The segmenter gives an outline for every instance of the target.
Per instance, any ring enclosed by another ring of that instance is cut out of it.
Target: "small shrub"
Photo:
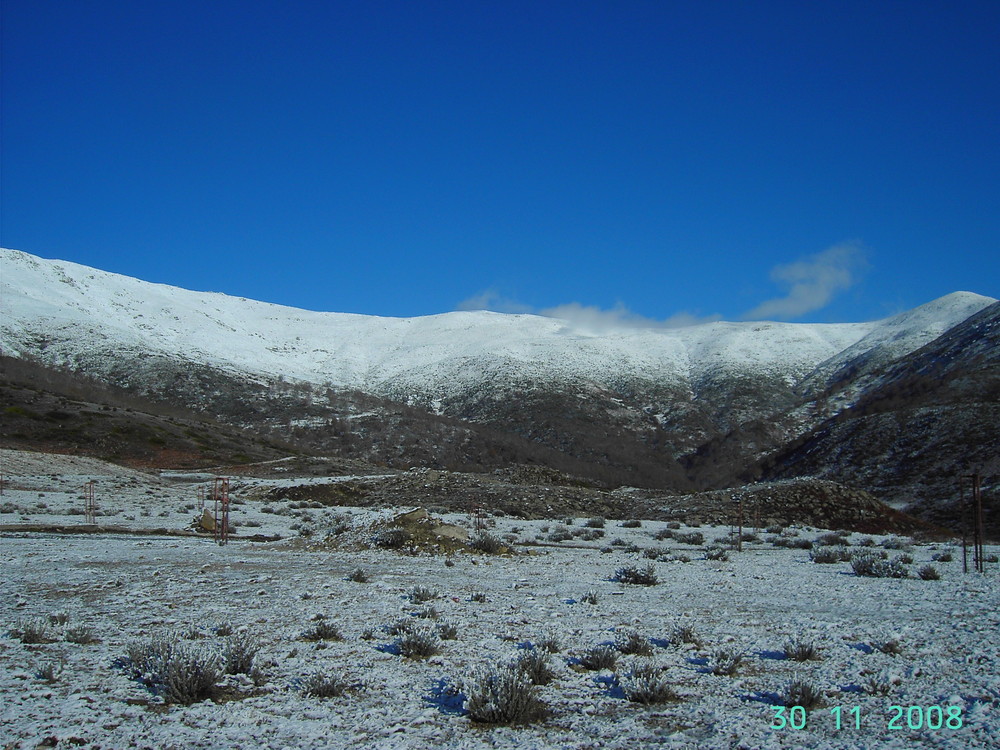
[[[668,528],[664,528],[657,531],[654,535],[654,539],[661,541],[669,540],[674,538],[674,534],[672,530]]]
[[[948,551],[939,553],[935,553],[932,557],[932,561],[943,562],[951,562],[953,559],[953,554]]]
[[[858,546],[865,547],[874,547],[876,544],[874,540],[870,537],[864,537],[858,542]]]
[[[887,538],[883,541],[881,546],[885,549],[890,550],[902,550],[910,546],[911,540],[892,536]]]
[[[600,645],[588,649],[580,658],[580,662],[583,667],[589,670],[599,671],[604,669],[613,670],[617,663],[617,651],[612,647],[608,645]]]
[[[432,605],[428,605],[412,614],[417,618],[435,620],[440,616],[440,614],[436,607]]]
[[[917,573],[920,579],[925,580],[940,580],[940,573],[931,565],[927,564],[918,569]]]
[[[665,527],[672,530],[678,530],[681,528],[681,524],[675,521],[673,522],[668,522]]]
[[[845,545],[844,537],[841,533],[835,532],[830,532],[821,535],[814,540],[814,546],[841,546]]]
[[[318,672],[311,675],[303,681],[302,690],[303,694],[310,697],[321,698],[342,697],[351,687],[350,683],[341,677],[326,673]]]
[[[302,638],[308,641],[341,641],[342,637],[337,627],[331,623],[321,618],[315,624],[311,629],[303,633]]]
[[[531,648],[522,651],[516,658],[513,664],[527,675],[533,685],[546,685],[556,677],[552,665],[551,657],[548,653],[535,648]]]
[[[54,639],[45,620],[38,618],[22,618],[17,621],[15,626],[9,630],[9,634],[13,637],[18,639],[24,644],[39,644],[52,643]]]
[[[81,645],[95,644],[100,642],[94,633],[92,628],[84,626],[77,626],[75,627],[67,628],[64,634],[65,641]]]
[[[375,546],[386,549],[402,549],[410,542],[411,536],[405,529],[394,527],[377,531],[372,537],[372,542]]]
[[[598,603],[598,595],[596,591],[591,590],[582,595],[580,601],[584,603],[595,605]]]
[[[216,684],[221,678],[218,656],[178,642],[161,639],[142,643],[134,643],[127,646],[126,668],[134,679],[138,679],[164,698],[165,702],[187,705],[214,697],[216,693]]]
[[[441,640],[457,640],[458,634],[458,630],[456,626],[450,623],[442,622],[436,624],[437,634]]]
[[[679,543],[690,544],[688,545],[700,546],[704,544],[704,535],[700,532],[687,532],[689,533],[677,534],[676,533],[675,538]]]
[[[503,552],[505,547],[502,541],[495,536],[484,531],[479,533],[468,542],[468,546],[472,549],[485,554],[497,554]]]
[[[672,645],[691,644],[700,649],[702,642],[700,638],[692,627],[684,625],[685,626],[677,626],[672,633],[670,637],[670,641]]]
[[[250,676],[253,672],[254,660],[260,649],[260,645],[257,639],[249,632],[242,632],[231,636],[223,651],[223,661],[225,674],[245,674]]]
[[[847,547],[842,545],[833,547],[820,547],[810,552],[810,558],[814,563],[823,564],[828,564],[851,561],[851,554]]]
[[[440,652],[440,639],[434,629],[423,627],[414,627],[403,633],[396,639],[395,644],[400,654],[405,657],[413,659],[420,658],[427,658]]]
[[[784,647],[784,651],[786,658],[801,662],[819,659],[818,652],[814,644],[810,641],[798,640],[792,640],[785,643]]]
[[[996,563],[1000,562],[1000,557],[996,554],[989,554],[984,557],[984,561],[988,563]]]
[[[416,586],[411,589],[408,595],[409,599],[414,603],[422,603],[439,598],[439,593],[436,591],[423,586]]]
[[[474,602],[483,603],[488,601],[487,595],[483,592],[473,592],[470,596],[469,601]]]
[[[217,626],[214,630],[215,630],[216,635],[224,637],[231,635],[234,631],[232,624],[228,622],[223,622]]]
[[[725,676],[731,676],[736,674],[743,661],[743,657],[742,653],[732,650],[726,649],[719,649],[713,654],[712,665],[712,673],[716,675]]]
[[[515,665],[492,667],[476,674],[464,685],[466,696],[464,708],[471,720],[475,722],[494,724],[522,724],[543,719],[547,713],[546,707],[538,696],[536,687],[526,673]]]
[[[786,706],[790,707],[795,706],[801,706],[807,710],[821,705],[822,697],[822,692],[810,683],[800,679],[793,679],[788,685],[785,690],[782,697]]]
[[[663,670],[648,662],[635,664],[631,671],[620,680],[620,686],[625,695],[627,700],[645,705],[656,704],[679,700],[679,696],[674,691]]]
[[[712,547],[705,550],[704,560],[721,561],[725,561],[729,560],[727,551],[720,547]]]
[[[50,624],[58,626],[65,626],[69,622],[70,616],[67,612],[59,612],[57,613],[51,613],[48,617]]]
[[[584,525],[590,528],[604,528],[607,520],[603,517],[592,517],[587,520]]]
[[[551,532],[547,538],[551,542],[559,542],[568,541],[573,538],[572,533],[567,529],[565,527],[559,526]]]
[[[864,552],[853,555],[851,559],[852,568],[856,576],[900,578],[905,578],[908,574],[904,565],[897,559],[890,562],[883,559],[877,554],[870,552]]]
[[[649,564],[641,569],[634,565],[621,567],[617,570],[612,580],[627,584],[640,585],[655,585],[659,582],[652,564]]]
[[[885,654],[893,656],[902,654],[902,648],[900,642],[894,638],[886,641],[873,644],[878,650]]]
[[[35,674],[36,678],[46,682],[53,683],[57,681],[63,669],[62,662],[50,661],[43,664],[36,670]]]
[[[618,526],[625,528],[640,528],[642,525],[641,521],[636,519],[629,519],[621,522]]]
[[[615,648],[623,654],[647,656],[651,656],[653,652],[652,646],[647,638],[634,631],[620,632],[616,637]]]
[[[370,579],[367,573],[361,568],[355,568],[348,576],[349,581],[360,583],[367,583]]]
[[[561,645],[555,633],[549,632],[538,638],[533,645],[535,648],[548,653],[557,653],[561,651]]]
[[[893,686],[891,682],[883,677],[875,674],[868,675],[861,687],[864,692],[870,695],[887,696],[892,692]]]
[[[628,544],[624,540],[619,537],[617,537],[608,543],[612,547],[624,547]]]

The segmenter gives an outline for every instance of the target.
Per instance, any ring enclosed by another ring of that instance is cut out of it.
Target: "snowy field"
[[[455,555],[449,567],[442,557],[409,557],[388,550],[318,552],[246,542],[220,547],[207,540],[6,534],[0,538],[0,601],[7,631],[44,619],[54,642],[31,645],[6,632],[0,640],[0,733],[8,748],[33,748],[42,743],[91,748],[423,748],[428,747],[633,748],[641,747],[994,748],[1000,745],[1000,661],[998,576],[995,564],[987,577],[962,576],[960,559],[940,565],[942,580],[857,578],[846,564],[814,565],[806,551],[753,547],[724,561],[656,562],[657,586],[632,586],[608,580],[617,568],[639,560],[633,552],[545,547],[512,557]],[[167,635],[207,652],[222,649],[228,639],[215,632],[225,623],[258,639],[257,678],[228,676],[228,700],[170,707],[119,666],[129,644]],[[539,690],[551,716],[520,728],[475,725],[462,711],[462,680],[484,665],[507,661],[526,645],[549,636],[559,643],[552,660],[557,677]],[[620,654],[617,670],[585,670],[578,662],[584,652],[629,630],[651,640],[652,658],[674,686],[680,700],[650,707],[627,701],[618,683],[638,658]],[[429,659],[408,659],[395,653],[394,639],[382,628],[431,606],[458,634]],[[803,678],[823,692],[825,706],[811,711],[805,729],[773,729],[779,697],[793,676]],[[893,705],[960,709],[962,728],[918,729],[888,730]],[[321,699],[303,695],[302,682],[317,671],[340,675],[360,687],[341,697]],[[813,642],[819,659],[800,663],[784,657],[786,641]],[[734,675],[713,674],[719,648],[744,655]],[[309,641],[302,637],[319,622],[334,623],[343,640]],[[432,588],[439,597],[418,605],[408,595],[416,585]],[[674,643],[678,626],[693,627],[699,643]],[[87,629],[100,642],[77,644],[66,638]],[[347,579],[358,566],[370,576],[365,584]],[[885,654],[877,646],[895,640],[901,653]],[[914,547],[916,562],[931,558],[930,548]],[[832,708],[842,707],[842,730],[835,730]],[[47,664],[55,667],[54,682],[40,676]],[[855,706],[860,707],[861,730],[853,727]],[[580,600],[594,591],[596,604]]]

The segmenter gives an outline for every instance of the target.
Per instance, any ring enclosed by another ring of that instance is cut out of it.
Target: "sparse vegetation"
[[[424,627],[411,627],[396,638],[395,644],[400,655],[410,659],[425,658],[439,653],[441,645],[439,637],[435,629]]]
[[[464,707],[471,721],[493,724],[522,724],[540,720],[546,716],[547,710],[528,674],[514,664],[486,669],[477,673],[465,685],[466,698]]]
[[[619,632],[616,638],[615,647],[621,654],[648,656],[652,655],[653,651],[652,646],[647,638],[634,631]]]
[[[787,686],[782,696],[785,705],[790,707],[795,706],[800,706],[808,710],[820,706],[822,702],[822,692],[812,684],[801,679],[795,678]]]
[[[488,532],[483,531],[479,533],[468,542],[468,546],[473,550],[487,554],[498,554],[506,550],[505,546],[501,540]]]
[[[414,586],[407,595],[412,603],[422,603],[439,598],[439,592],[436,591],[424,586]]]
[[[845,546],[841,545],[839,546],[829,546],[816,548],[810,552],[810,558],[814,563],[823,564],[830,564],[840,562],[847,562],[851,560],[851,551]]]
[[[630,671],[620,679],[620,685],[624,694],[629,701],[646,705],[656,704],[680,700],[662,669],[650,662],[641,662],[634,665]]]
[[[162,696],[166,702],[187,705],[214,697],[217,691],[216,685],[221,678],[218,656],[192,646],[182,644],[177,640],[155,639],[144,643],[129,644],[123,666],[133,679],[141,681],[154,692]]]
[[[360,583],[366,583],[370,581],[368,574],[360,567],[354,569],[348,576],[349,581]]]
[[[253,671],[255,658],[260,649],[260,643],[253,634],[248,632],[240,632],[230,636],[223,652],[223,661],[224,669],[227,674],[242,674],[251,675]]]
[[[786,658],[801,662],[819,659],[818,652],[813,642],[799,639],[794,639],[785,643],[783,650]]]
[[[342,637],[338,629],[333,623],[329,622],[324,618],[319,618],[311,628],[303,633],[302,638],[308,641],[341,641]]]
[[[603,517],[592,517],[585,522],[585,526],[592,528],[604,528],[607,520]]]
[[[598,603],[598,596],[597,592],[593,590],[589,590],[589,591],[582,595],[580,601],[584,603],[595,605]]]
[[[322,672],[315,672],[302,682],[302,693],[307,696],[324,699],[343,696],[352,687],[350,683],[342,677]]]
[[[618,652],[612,646],[606,645],[599,645],[589,649],[580,656],[580,663],[585,669],[597,671],[606,669],[613,670],[617,664]]]
[[[22,618],[17,621],[17,624],[8,631],[10,636],[16,638],[25,644],[39,644],[50,643],[55,640],[51,633],[47,622],[41,618]]]
[[[637,585],[655,585],[659,582],[652,564],[649,564],[642,568],[634,565],[621,567],[615,573],[612,580],[622,583]]]
[[[395,527],[378,530],[372,537],[372,543],[377,547],[396,550],[404,548],[411,540],[410,534],[404,529]]]
[[[860,576],[884,578],[906,578],[908,573],[905,567],[898,558],[891,561],[887,561],[877,554],[872,552],[861,552],[852,556],[851,563],[855,575]]]
[[[731,676],[736,674],[743,661],[743,653],[730,649],[720,649],[714,652],[712,659],[712,666],[711,670],[713,674],[723,676]]]
[[[520,651],[514,662],[514,666],[524,672],[534,685],[546,685],[554,679],[555,675],[550,654],[538,648],[531,648]]]

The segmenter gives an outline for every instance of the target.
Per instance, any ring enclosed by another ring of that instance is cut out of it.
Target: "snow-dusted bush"
[[[649,564],[642,568],[635,565],[625,566],[617,570],[612,580],[622,583],[638,585],[655,585],[659,582],[652,564]]]
[[[580,601],[584,603],[595,605],[598,603],[598,596],[597,592],[593,590],[588,590],[585,594],[581,596]]]
[[[710,547],[705,550],[704,557],[705,560],[716,561],[728,561],[728,554],[726,550],[721,547]]]
[[[470,719],[476,722],[496,724],[522,724],[543,719],[547,713],[545,705],[538,696],[537,689],[527,674],[515,665],[505,665],[478,672],[463,686],[466,697],[464,707]]]
[[[572,533],[566,528],[562,526],[558,526],[551,532],[547,538],[551,542],[560,542],[572,540]]]
[[[927,564],[918,569],[918,576],[923,580],[940,580],[940,575],[936,569],[931,565]]]
[[[414,603],[423,603],[440,597],[439,592],[423,586],[414,586],[408,594],[409,599]]]
[[[700,546],[704,544],[704,535],[700,532],[687,532],[689,533],[675,534],[674,537],[677,542],[691,545]]]
[[[339,676],[321,672],[315,672],[302,682],[302,691],[304,695],[319,698],[342,697],[351,687],[350,683]]]
[[[720,649],[714,652],[712,659],[712,673],[716,675],[725,676],[731,676],[736,674],[743,660],[743,653],[729,649]]]
[[[953,554],[949,551],[945,551],[940,553],[936,553],[932,556],[932,560],[939,562],[951,562],[953,559]]]
[[[850,561],[851,559],[851,554],[847,547],[842,544],[837,546],[832,546],[820,547],[811,551],[810,558],[814,563],[827,564]]]
[[[561,649],[561,645],[557,636],[554,632],[547,632],[533,642],[534,648],[550,653],[558,653]]]
[[[35,673],[36,678],[47,682],[52,683],[57,682],[63,668],[63,663],[54,661],[48,661],[40,666]]]
[[[874,644],[877,649],[883,653],[894,656],[902,653],[902,648],[900,642],[895,639],[892,639]]]
[[[793,679],[786,687],[782,696],[785,705],[790,707],[795,706],[800,706],[806,709],[814,708],[820,705],[822,700],[822,691],[817,688],[812,684],[800,679]]]
[[[252,674],[254,660],[260,649],[260,643],[250,632],[241,632],[230,637],[223,651],[223,657],[224,669],[227,674]]]
[[[815,660],[819,658],[817,650],[814,643],[810,641],[800,640],[790,640],[784,644],[784,651],[786,658],[801,662],[811,660]]]
[[[469,601],[474,602],[483,603],[488,601],[487,595],[483,592],[479,591],[480,592],[474,592],[469,596]]]
[[[342,636],[336,626],[320,617],[312,628],[303,633],[302,638],[308,641],[323,641],[332,640],[337,641],[342,640]]]
[[[20,618],[15,625],[8,631],[10,636],[16,638],[25,644],[38,644],[51,643],[54,639],[45,620],[38,618]]]
[[[585,526],[592,528],[604,528],[606,523],[605,518],[599,516],[590,518],[585,522]]]
[[[885,549],[890,550],[902,550],[908,547],[912,544],[912,540],[893,536],[887,538],[883,541],[881,546]]]
[[[906,568],[898,558],[891,561],[887,561],[874,552],[863,552],[854,555],[851,559],[852,568],[856,576],[900,578],[904,578],[908,576]]]
[[[440,622],[436,624],[436,630],[438,635],[441,640],[457,640],[458,634],[457,626],[453,624],[445,622]]]
[[[525,673],[534,685],[546,685],[554,679],[555,675],[550,654],[536,648],[529,648],[520,652],[514,660],[513,665]]]
[[[630,671],[620,679],[620,686],[628,701],[648,705],[680,700],[662,669],[650,662],[641,662],[634,665]]]
[[[68,642],[80,645],[86,645],[98,643],[99,641],[92,628],[85,626],[74,626],[66,629],[64,633],[64,639]]]
[[[221,677],[219,658],[217,654],[184,644],[176,640],[155,639],[144,643],[132,643],[127,646],[127,654],[123,665],[133,678],[141,681],[161,696],[166,702],[187,705],[214,697],[217,683]]]
[[[691,644],[700,648],[702,643],[700,638],[692,627],[687,625],[682,625],[676,627],[671,634],[670,639],[671,644],[677,646],[683,644]]]
[[[629,519],[621,522],[618,526],[625,528],[640,528],[642,525],[641,521],[636,519]]]
[[[468,546],[473,550],[487,554],[496,554],[502,552],[505,548],[501,540],[495,536],[484,531],[478,534],[469,541]]]
[[[621,654],[648,656],[652,655],[653,651],[651,644],[647,638],[634,631],[619,632],[616,637],[615,647]]]
[[[813,542],[815,546],[843,546],[847,544],[845,540],[843,532],[828,532],[817,537]]]
[[[613,670],[617,664],[618,653],[614,647],[607,645],[600,645],[588,649],[580,658],[580,662],[583,667],[589,670],[599,671],[605,669]]]
[[[410,535],[405,529],[394,527],[377,531],[372,537],[372,542],[375,546],[386,549],[402,549],[410,540]]]
[[[400,654],[407,658],[425,658],[437,654],[440,650],[440,638],[435,630],[427,627],[414,627],[398,635],[395,644]]]
[[[653,535],[655,540],[663,541],[675,538],[674,537],[674,532],[669,528],[664,528],[659,530]]]
[[[360,567],[355,569],[348,575],[347,579],[350,581],[360,583],[366,583],[370,581],[368,574]]]

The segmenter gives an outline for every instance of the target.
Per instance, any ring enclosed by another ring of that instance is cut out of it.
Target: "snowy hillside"
[[[741,376],[765,375],[797,382],[823,363],[855,358],[876,347],[890,348],[898,357],[994,301],[974,294],[956,294],[882,322],[833,325],[772,323],[714,323],[679,329],[588,331],[563,320],[531,315],[512,315],[487,312],[456,312],[416,318],[393,318],[308,311],[214,293],[201,293],[142,281],[67,262],[47,260],[15,250],[1,250],[0,342],[6,355],[33,355],[55,364],[73,364],[82,351],[123,360],[141,353],[156,353],[216,367],[234,373],[306,381],[394,396],[440,397],[450,389],[474,388],[487,379],[603,383],[637,379],[689,389],[705,378],[723,373]]]

